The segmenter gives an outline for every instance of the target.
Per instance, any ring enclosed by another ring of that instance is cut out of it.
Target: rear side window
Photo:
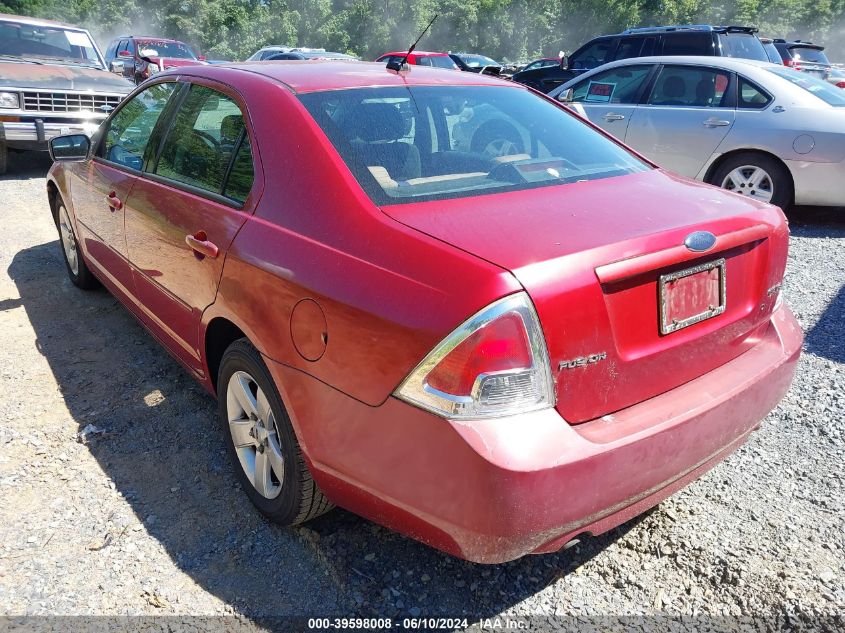
[[[739,33],[733,32],[720,34],[720,39],[723,55],[731,57],[750,59],[767,62],[769,59],[763,44],[757,36],[751,33]]]
[[[719,107],[725,105],[725,97],[729,83],[729,73],[720,70],[690,66],[666,66],[661,71],[649,100],[649,105],[666,106],[709,107]]]
[[[627,38],[621,40],[616,52],[613,57],[613,60],[620,60],[638,57],[640,56],[643,45],[643,38]]]
[[[457,67],[450,57],[446,56],[432,56],[428,58],[432,66],[447,69],[457,69]]]
[[[664,36],[663,50],[662,54],[667,56],[694,55],[714,55],[712,35],[709,33],[669,33]]]
[[[176,86],[174,81],[151,86],[123,104],[108,124],[100,154],[105,160],[140,171],[144,163],[144,157],[151,136],[158,120]]]
[[[744,78],[739,77],[738,82],[738,100],[737,107],[744,109],[763,109],[771,102],[771,98],[767,93],[757,86]]]
[[[175,117],[154,171],[157,175],[211,192],[221,194],[230,162],[241,141],[244,125],[243,116],[239,107],[231,98],[217,91],[204,86],[193,85]]]
[[[244,134],[243,139],[233,161],[223,193],[226,197],[241,203],[245,201],[249,194],[253,184],[254,178],[254,169],[250,142],[248,136]]]
[[[616,68],[595,75],[577,85],[573,92],[572,101],[600,104],[614,103],[619,104],[634,104],[638,102],[640,91],[651,70],[652,66],[646,65],[639,65]]]

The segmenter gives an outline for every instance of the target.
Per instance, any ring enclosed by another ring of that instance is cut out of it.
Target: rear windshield
[[[324,131],[356,178],[377,205],[429,200],[456,198],[606,178],[648,170],[649,166],[557,105],[525,90],[502,86],[377,87],[373,88],[321,92],[299,95],[302,102]]]
[[[792,47],[789,49],[794,60],[800,61],[830,65],[830,61],[822,50],[805,47]]]
[[[830,83],[809,74],[783,67],[771,67],[766,70],[789,81],[817,97],[832,106],[839,107],[845,107],[845,91]]]
[[[770,61],[762,43],[756,35],[749,33],[744,33],[730,32],[720,34],[720,38],[724,55],[732,57],[750,59],[767,62]]]
[[[499,63],[488,57],[480,55],[459,55],[460,59],[468,66],[474,68],[488,66],[498,66]]]

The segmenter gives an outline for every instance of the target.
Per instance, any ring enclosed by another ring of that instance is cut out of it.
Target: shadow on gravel
[[[39,178],[43,178],[46,174],[52,164],[52,162],[47,152],[22,152],[12,151],[9,156],[7,174],[0,176],[0,181],[5,180],[21,180]]]
[[[72,286],[66,276],[57,241],[17,252],[9,269],[36,335],[38,348],[47,359],[67,405],[80,430],[93,423],[105,433],[92,436],[88,448],[149,533],[164,547],[174,563],[203,588],[247,616],[395,616],[417,615],[477,618],[494,616],[533,595],[602,551],[638,523],[637,519],[616,530],[559,553],[493,566],[479,566],[456,559],[338,509],[298,529],[279,528],[261,518],[235,484],[217,425],[215,403],[143,329],[123,307],[105,291],[84,292]],[[155,575],[161,584],[163,571],[135,563],[139,584],[146,575]],[[96,535],[80,534],[78,538],[89,540]],[[118,512],[123,504],[109,501]]]
[[[829,304],[819,320],[806,334],[806,350],[816,355],[838,363],[845,363],[845,325],[842,320],[845,315],[845,285],[843,285],[836,296]]]

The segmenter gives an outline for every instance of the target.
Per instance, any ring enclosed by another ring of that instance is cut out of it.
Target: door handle
[[[702,122],[704,126],[713,128],[718,127],[723,127],[731,125],[731,121],[726,120],[722,120],[715,118],[710,118]]]
[[[116,196],[116,192],[112,191],[106,196],[106,200],[108,205],[112,211],[122,209],[123,205],[122,201]]]
[[[624,120],[626,116],[619,114],[611,113],[607,113],[601,117],[608,122],[619,121]]]
[[[187,244],[195,253],[212,258],[216,258],[219,251],[217,246],[208,240],[205,231],[199,231],[193,235],[189,234],[184,238]]]

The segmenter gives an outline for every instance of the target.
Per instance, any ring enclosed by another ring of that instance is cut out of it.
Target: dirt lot
[[[747,445],[702,479],[647,514],[613,532],[564,552],[491,567],[461,562],[338,509],[300,529],[281,529],[262,520],[235,485],[218,431],[214,403],[106,291],[82,292],[67,281],[44,192],[45,159],[29,156],[0,181],[0,575],[0,614],[116,614],[373,615],[440,615],[444,616],[649,614],[794,616],[812,625],[819,617],[845,614],[843,519],[845,368],[845,211],[804,215],[794,222],[786,295],[808,335],[794,389]],[[99,429],[80,442],[77,435],[91,424]]]

